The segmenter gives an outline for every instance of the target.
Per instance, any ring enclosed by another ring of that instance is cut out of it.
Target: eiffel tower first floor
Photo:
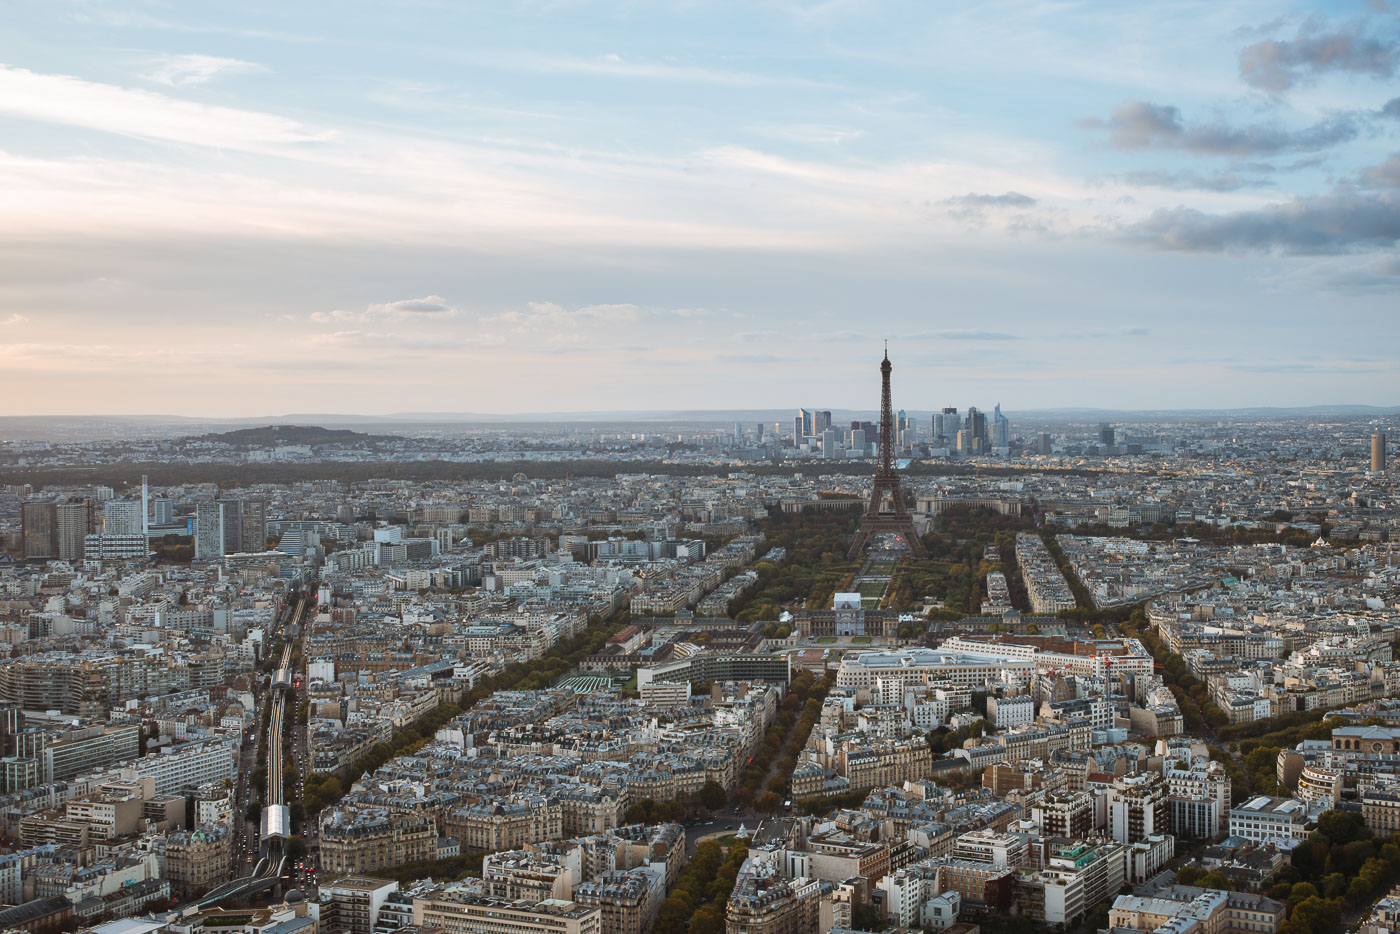
[[[853,558],[864,552],[879,534],[893,534],[899,536],[914,557],[920,559],[926,558],[927,554],[913,521],[906,508],[898,480],[889,481],[877,478],[872,493],[870,506],[862,516],[860,525],[848,553]],[[892,509],[881,511],[881,506],[888,493]]]

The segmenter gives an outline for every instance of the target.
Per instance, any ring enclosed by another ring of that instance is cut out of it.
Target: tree
[[[759,797],[755,804],[756,809],[770,813],[776,812],[781,807],[782,799],[779,795],[770,791],[765,793]]]
[[[1204,888],[1228,890],[1230,887],[1228,878],[1220,870],[1214,870],[1202,876],[1197,880],[1196,885]]]
[[[728,797],[723,786],[716,781],[710,779],[701,788],[698,794],[701,804],[711,811],[715,811],[725,807]]]
[[[852,917],[852,929],[857,930],[875,932],[883,932],[888,926],[886,918],[877,907],[868,903],[862,903],[855,908]]]
[[[1095,905],[1087,914],[1085,920],[1085,925],[1089,931],[1098,931],[1109,927],[1109,915],[1111,907],[1109,901],[1105,900]]]
[[[1334,810],[1325,811],[1318,819],[1318,830],[1323,834],[1335,845],[1345,845],[1359,840],[1368,839],[1373,835],[1366,823],[1363,815],[1357,812]]]

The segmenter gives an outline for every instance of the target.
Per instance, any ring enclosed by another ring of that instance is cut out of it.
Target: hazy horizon
[[[881,342],[889,339],[897,407],[1155,410],[1400,403],[1400,10],[1378,2],[1077,4],[1012,0],[945,9],[908,0],[678,4],[603,3],[201,4],[60,0],[11,10],[0,68],[0,187],[0,414],[102,416],[144,412],[217,419],[280,411],[539,413],[561,411],[876,407]]]

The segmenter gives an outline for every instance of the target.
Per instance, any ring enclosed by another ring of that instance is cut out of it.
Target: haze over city
[[[215,417],[284,413],[513,412],[786,408],[807,402],[868,411],[881,340],[889,339],[901,403],[926,409],[973,397],[1014,410],[1078,406],[1149,409],[1400,402],[1400,220],[1396,8],[1383,2],[1320,4],[1186,2],[1119,4],[857,2],[685,3],[147,3],[58,0],[8,9],[0,65],[0,413],[15,415],[163,413]]]

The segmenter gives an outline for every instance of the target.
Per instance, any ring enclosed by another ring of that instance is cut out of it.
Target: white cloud
[[[14,326],[27,323],[31,320],[27,316],[17,313],[12,313],[5,318],[3,322],[4,326]]]
[[[450,317],[456,314],[457,310],[439,295],[429,295],[422,298],[405,299],[368,305],[362,313],[338,309],[327,312],[317,311],[309,314],[309,320],[317,324],[361,322],[379,318]]]
[[[128,136],[191,145],[233,149],[251,152],[329,140],[333,135],[272,114],[182,101],[156,93],[92,82],[71,76],[44,74],[0,64],[0,113],[22,118],[86,128]]]
[[[367,310],[372,313],[379,314],[439,314],[450,313],[455,310],[441,296],[429,295],[423,298],[407,299],[370,305]]]
[[[172,87],[203,84],[220,75],[262,73],[268,70],[265,66],[237,59],[199,54],[161,55],[155,61],[152,69],[143,75],[146,80]]]

